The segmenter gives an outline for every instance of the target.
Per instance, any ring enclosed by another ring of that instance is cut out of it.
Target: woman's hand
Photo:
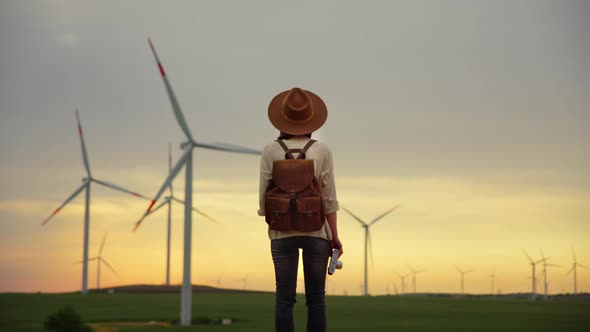
[[[340,258],[341,255],[342,257],[343,251],[343,246],[338,236],[335,237],[334,236],[331,242],[332,249],[337,249],[339,250],[339,254],[338,258]]]

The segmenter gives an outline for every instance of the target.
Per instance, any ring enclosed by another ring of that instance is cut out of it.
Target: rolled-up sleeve
[[[322,169],[320,175],[320,184],[322,192],[324,204],[324,214],[330,214],[339,210],[339,205],[337,200],[335,183],[334,176],[334,169],[332,152],[329,148],[325,155],[325,159],[322,164]]]
[[[272,163],[271,159],[269,155],[269,146],[266,146],[262,154],[260,163],[259,198],[259,205],[258,216],[264,216],[265,206],[265,193],[268,185],[272,177],[272,167],[271,163]]]

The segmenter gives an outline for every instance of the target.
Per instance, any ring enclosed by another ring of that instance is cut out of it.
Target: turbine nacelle
[[[181,150],[186,150],[184,149],[188,146],[190,146],[190,148],[194,148],[196,146],[196,142],[194,141],[188,141],[180,143],[180,146]]]

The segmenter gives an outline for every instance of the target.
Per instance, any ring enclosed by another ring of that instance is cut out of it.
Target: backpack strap
[[[311,139],[303,148],[301,153],[299,154],[298,159],[305,159],[306,153],[309,148],[316,142],[318,141]]]
[[[318,141],[312,139],[302,148],[304,149],[289,149],[286,145],[281,139],[276,140],[283,149],[285,152],[285,159],[305,159],[306,153],[309,148],[313,144]],[[294,157],[292,153],[294,152],[299,154],[297,158],[294,158]]]

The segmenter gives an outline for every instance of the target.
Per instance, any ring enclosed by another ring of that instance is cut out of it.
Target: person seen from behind
[[[294,332],[293,307],[296,301],[296,293],[299,249],[302,249],[307,315],[307,332],[325,332],[327,325],[325,295],[326,271],[329,257],[334,248],[343,253],[342,244],[338,236],[337,219],[338,204],[335,187],[332,152],[327,145],[312,139],[312,134],[324,124],[327,118],[327,107],[320,97],[309,91],[296,87],[278,94],[271,101],[268,108],[268,114],[271,124],[280,131],[278,139],[264,148],[260,165],[259,215],[264,216],[267,223],[276,278],[275,332]]]

